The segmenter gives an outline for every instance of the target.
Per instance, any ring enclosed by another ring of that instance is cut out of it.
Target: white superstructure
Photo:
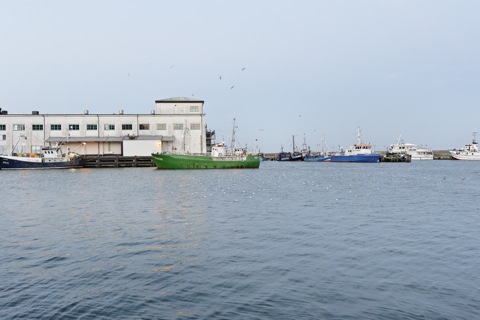
[[[43,147],[49,145],[59,145],[65,153],[70,150],[82,155],[105,155],[146,156],[158,152],[202,154],[207,152],[207,141],[211,132],[207,131],[205,122],[204,101],[178,97],[155,101],[156,108],[145,114],[126,114],[121,109],[118,113],[108,114],[93,114],[86,110],[79,114],[40,114],[37,110],[30,114],[9,114],[5,111],[0,111],[0,154],[9,155],[13,153],[40,153]]]
[[[477,132],[473,132],[472,144],[466,144],[465,147],[458,150],[454,149],[450,151],[450,153],[453,159],[460,160],[480,160],[480,154],[478,144],[476,140],[476,136]]]
[[[387,150],[387,154],[407,154],[411,156],[411,161],[418,160],[433,160],[434,157],[432,149],[424,147],[420,147],[415,144],[411,143],[404,143],[400,135],[397,143],[390,145]]]

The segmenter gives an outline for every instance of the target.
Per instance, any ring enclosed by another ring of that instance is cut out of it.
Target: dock
[[[434,160],[452,160],[452,158],[449,152],[449,150],[433,150],[434,158]],[[265,153],[264,152],[263,157],[266,161],[273,161],[277,160],[278,156],[278,153]],[[379,153],[382,155],[382,159],[385,155],[387,151],[381,151],[377,153]],[[396,162],[400,162],[398,161],[393,161]],[[385,161],[386,162],[389,160]]]
[[[155,166],[152,156],[131,156],[107,155],[91,156],[93,155],[85,156],[80,156],[84,168],[113,168],[136,167],[155,167]],[[452,159],[448,150],[438,150],[434,151],[434,160],[450,160]],[[263,158],[267,161],[276,161],[279,153],[264,153]],[[382,154],[382,158],[381,162],[406,162],[399,160],[391,159],[386,157],[384,152],[379,152]]]
[[[155,165],[151,156],[133,156],[129,157],[113,155],[103,155],[99,156],[80,156],[84,168],[113,168],[136,167],[154,167]]]

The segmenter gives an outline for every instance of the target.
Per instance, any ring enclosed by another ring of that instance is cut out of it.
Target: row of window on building
[[[13,131],[25,131],[26,127],[24,124],[13,124]],[[50,124],[50,131],[62,131],[62,125],[60,124]],[[80,130],[80,124],[68,124],[68,131],[76,131]],[[32,131],[43,131],[44,127],[43,124],[32,124]],[[94,130],[98,130],[98,124],[86,124],[86,131]],[[180,123],[173,123],[173,130],[184,130],[184,124]],[[163,123],[158,123],[160,124],[156,124],[156,130],[167,130],[167,124]],[[200,130],[201,128],[199,123],[190,123],[190,130]],[[104,130],[116,130],[116,125],[114,124],[104,124]],[[139,124],[138,130],[150,130],[150,124]],[[133,124],[122,124],[122,130],[133,130]],[[0,131],[6,131],[6,124],[0,124]]]

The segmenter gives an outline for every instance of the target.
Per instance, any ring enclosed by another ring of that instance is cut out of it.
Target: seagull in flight
[[[247,68],[245,67],[244,67],[240,70],[243,71]]]
[[[229,88],[232,89],[235,87],[235,86],[234,85]]]

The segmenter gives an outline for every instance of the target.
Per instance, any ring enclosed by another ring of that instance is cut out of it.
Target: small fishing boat
[[[472,144],[466,144],[465,147],[458,150],[454,149],[450,151],[450,154],[453,159],[458,160],[480,160],[480,153],[476,137],[477,132],[473,132]]]
[[[358,128],[357,135],[357,142],[354,146],[347,149],[348,150],[343,150],[343,148],[338,152],[332,155],[330,161],[333,162],[342,162],[365,163],[375,163],[380,161],[381,154],[372,152],[372,148],[371,144],[362,142],[361,134],[361,130],[362,129]]]
[[[331,155],[329,151],[328,153],[328,148],[325,143],[323,139],[322,140],[321,146],[321,151],[312,153],[309,149],[308,152],[304,157],[304,161],[309,162],[323,162],[330,161],[331,159]]]
[[[60,147],[43,147],[40,154],[30,153],[12,153],[12,155],[0,155],[0,169],[57,169],[78,168],[82,167],[78,154],[71,152],[63,154]]]
[[[259,168],[261,160],[261,157],[257,154],[251,155],[247,153],[246,149],[238,148],[235,147],[235,135],[236,131],[235,118],[234,123],[232,137],[232,144],[231,149],[227,147],[224,142],[216,144],[212,147],[211,154],[209,155],[172,154],[162,153],[152,153],[153,160],[157,169],[234,169]]]
[[[285,152],[282,146],[281,152],[278,154],[277,159],[279,161],[303,161],[303,157],[302,153],[298,151],[296,146],[295,143],[295,137],[293,134],[292,139],[292,152]]]
[[[331,160],[331,156],[325,154],[319,153],[309,153],[305,155],[303,160],[306,162],[322,162],[329,161]]]

